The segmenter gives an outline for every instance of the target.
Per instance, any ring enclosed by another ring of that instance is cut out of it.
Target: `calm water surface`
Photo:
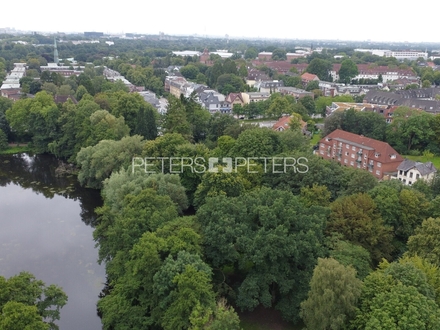
[[[30,156],[25,154],[10,156],[0,156],[0,275],[8,278],[22,271],[29,271],[47,284],[56,284],[62,287],[68,296],[68,302],[61,310],[61,317],[58,323],[60,330],[97,330],[102,328],[100,320],[96,313],[96,303],[105,281],[105,272],[104,265],[100,265],[96,262],[98,254],[92,235],[95,218],[94,209],[102,203],[98,191],[81,188],[78,184],[75,176],[56,177],[55,170],[58,163],[53,157],[45,155]]]

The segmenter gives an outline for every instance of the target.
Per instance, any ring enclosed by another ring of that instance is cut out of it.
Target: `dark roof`
[[[79,103],[78,102],[73,96],[69,95],[57,95],[53,97],[55,98],[54,99],[55,103],[64,103],[69,99],[75,104]]]
[[[428,174],[436,172],[437,170],[433,164],[432,162],[428,162],[424,163],[418,162],[408,159],[405,158],[402,162],[397,168],[397,170],[401,170],[405,172],[414,168],[418,170],[422,176],[428,175]]]

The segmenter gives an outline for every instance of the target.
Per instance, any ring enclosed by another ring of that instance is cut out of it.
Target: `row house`
[[[343,165],[368,171],[378,179],[387,179],[396,174],[398,166],[404,159],[387,143],[337,129],[319,141],[317,152],[322,158],[336,161]]]
[[[0,87],[0,96],[8,98],[15,100],[19,99],[21,96],[21,92],[20,79],[26,76],[26,63],[14,63],[14,67],[6,76]]]

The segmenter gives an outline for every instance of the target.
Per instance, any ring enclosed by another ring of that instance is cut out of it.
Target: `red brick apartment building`
[[[341,130],[337,129],[322,139],[320,140],[317,154],[325,159],[332,159],[339,162],[342,165],[367,170],[379,179],[389,178],[391,174],[397,172],[397,168],[404,159],[387,143],[362,136]]]

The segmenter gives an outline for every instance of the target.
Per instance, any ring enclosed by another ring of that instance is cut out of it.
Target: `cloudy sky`
[[[176,0],[159,1],[155,0],[110,1],[76,0],[70,3],[51,0],[39,2],[22,0],[19,7],[14,1],[6,1],[0,6],[1,10],[0,28],[9,27],[21,30],[70,32],[97,31],[107,33],[134,33],[157,34],[162,31],[166,34],[211,35],[237,37],[257,37],[291,39],[301,38],[351,40],[440,42],[439,34],[436,30],[440,8],[440,1],[432,1],[416,3],[391,0],[370,0],[365,2],[348,0],[320,0],[242,1],[236,0],[208,1],[194,0],[190,1]]]

